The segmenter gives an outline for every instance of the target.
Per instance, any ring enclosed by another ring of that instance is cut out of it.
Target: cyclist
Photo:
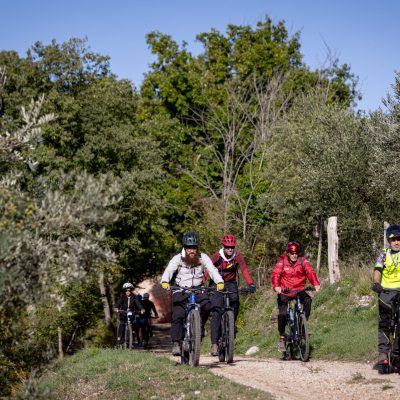
[[[190,233],[185,233],[182,238],[183,250],[171,259],[162,276],[161,280],[161,284],[164,289],[169,289],[170,282],[174,280],[176,285],[182,288],[196,288],[202,286],[204,275],[206,269],[219,290],[224,290],[224,285],[223,280],[208,255],[199,251],[199,237],[195,232]],[[172,297],[172,307],[171,338],[173,343],[172,352],[173,355],[180,355],[180,342],[183,338],[183,327],[187,302],[189,293],[175,292]],[[199,293],[196,297],[199,304],[202,322],[202,332],[204,332],[204,325],[207,320],[211,310],[211,304],[207,293]]]
[[[386,236],[389,243],[389,247],[381,251],[376,261],[373,276],[372,290],[378,294],[379,300],[378,344],[378,366],[388,364],[388,353],[390,349],[390,342],[389,342],[392,313],[392,308],[399,299],[400,281],[400,225],[390,225],[386,231]]]
[[[214,265],[218,270],[224,281],[226,290],[232,292],[229,296],[231,305],[234,311],[235,325],[236,332],[236,321],[239,310],[239,297],[237,279],[238,270],[240,269],[242,274],[252,293],[256,292],[256,287],[249,273],[247,265],[242,254],[236,250],[236,237],[230,234],[224,235],[221,242],[222,248],[216,251],[211,258]],[[220,323],[223,310],[223,294],[216,293],[211,296],[212,311],[211,326],[211,355],[218,356],[218,344]],[[216,286],[211,280],[210,287]]]
[[[149,293],[144,293],[143,296],[141,303],[144,309],[144,312],[140,319],[140,333],[141,343],[144,343],[145,347],[147,345],[146,341],[149,340],[145,338],[144,330],[147,329],[148,331],[149,336],[152,336],[151,326],[150,323],[150,319],[153,313],[154,317],[158,319],[158,314],[154,304],[149,298]]]
[[[122,344],[126,325],[127,321],[127,311],[131,311],[134,313],[141,313],[145,311],[141,304],[133,293],[134,286],[128,282],[123,284],[122,291],[121,295],[117,303],[117,311],[119,314],[119,325],[117,334],[117,338],[118,344]]]
[[[278,349],[282,352],[286,352],[285,343],[286,345],[285,330],[288,304],[291,299],[296,296],[296,293],[283,293],[283,289],[294,290],[304,290],[307,278],[317,292],[320,290],[320,283],[314,270],[308,260],[304,257],[299,257],[300,245],[298,242],[289,242],[286,247],[286,253],[281,255],[272,272],[272,287],[277,294],[278,314],[278,329],[280,337]],[[311,305],[312,301],[310,296],[304,291],[299,293],[305,315],[308,321],[311,311]]]

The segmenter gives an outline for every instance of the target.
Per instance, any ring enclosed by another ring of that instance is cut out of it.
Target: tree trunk
[[[327,234],[328,236],[328,260],[329,274],[330,284],[334,284],[336,282],[340,280],[340,276],[338,256],[338,251],[339,241],[337,233],[337,217],[330,217],[328,220]]]
[[[103,272],[99,272],[98,277],[98,283],[102,301],[105,319],[105,323],[107,327],[111,334],[114,334],[113,325],[112,327],[111,318],[111,312],[107,296],[106,295],[106,289],[105,285],[104,274]]]
[[[390,224],[388,222],[384,221],[384,225],[383,242],[383,246],[384,248],[388,248],[389,247],[389,243],[386,236],[386,230]]]

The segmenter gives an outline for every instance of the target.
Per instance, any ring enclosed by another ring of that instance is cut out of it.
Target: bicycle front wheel
[[[300,314],[298,317],[298,347],[300,358],[303,362],[304,362],[308,361],[309,357],[309,340],[308,329],[307,320],[304,314]]]
[[[226,335],[225,340],[225,360],[228,364],[233,362],[234,354],[234,314],[232,310],[226,312],[225,324],[225,331]]]
[[[127,324],[126,329],[126,338],[125,342],[128,349],[132,349],[133,347],[133,333],[132,326],[131,324]]]
[[[189,318],[190,330],[190,337],[189,360],[189,366],[198,366],[199,364],[200,355],[201,333],[201,320],[199,310],[193,310],[190,314]]]

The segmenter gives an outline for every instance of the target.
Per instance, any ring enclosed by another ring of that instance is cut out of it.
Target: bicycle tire
[[[190,323],[190,330],[189,328],[190,333],[189,356],[189,365],[193,367],[199,365],[200,355],[201,333],[201,320],[199,310],[193,310],[190,314],[189,325]]]
[[[285,333],[286,341],[285,345],[286,349],[285,353],[283,355],[283,359],[286,360],[292,360],[295,358],[294,351],[294,325],[292,321],[291,321],[288,316],[285,329]]]
[[[132,326],[131,324],[127,324],[126,330],[127,332],[127,339],[126,337],[127,343],[127,347],[128,349],[132,349],[133,347],[133,333]]]
[[[234,318],[234,314],[232,310],[230,310],[226,312],[225,324],[225,331],[226,335],[225,340],[225,359],[226,363],[232,363],[234,358],[234,345],[235,347],[234,338],[234,333],[235,327]]]
[[[226,325],[225,321],[226,317],[226,313],[225,312],[221,315],[219,331],[218,350],[218,357],[220,362],[224,362],[225,361],[226,341],[225,339],[226,335]]]
[[[307,362],[309,359],[309,355],[310,349],[309,342],[308,327],[307,320],[304,314],[300,314],[297,319],[298,325],[298,331],[297,344],[300,358],[303,362]]]

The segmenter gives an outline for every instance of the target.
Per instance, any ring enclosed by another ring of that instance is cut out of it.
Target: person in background
[[[390,348],[390,343],[389,339],[391,331],[392,308],[400,299],[400,242],[400,225],[390,225],[386,231],[386,237],[389,243],[389,247],[380,252],[376,261],[373,276],[372,290],[378,294],[379,301],[378,340],[378,361],[377,363],[379,372],[383,372],[383,367],[388,364],[388,355]]]
[[[139,319],[140,337],[140,343],[146,347],[148,343],[148,338],[152,336],[152,332],[150,320],[153,312],[154,318],[158,318],[158,314],[154,304],[150,299],[149,293],[144,293],[142,298],[141,303],[144,309],[144,313],[142,315]],[[145,330],[147,330],[147,336],[145,331]]]
[[[119,315],[119,324],[117,334],[117,341],[120,346],[123,342],[124,334],[127,321],[127,312],[131,311],[134,313],[143,313],[144,309],[140,302],[137,298],[133,293],[134,286],[128,282],[123,284],[122,291],[119,299],[117,303],[117,311]],[[136,331],[137,335],[139,333]]]
[[[221,239],[222,248],[216,251],[211,258],[214,265],[218,270],[224,281],[225,290],[229,291],[229,299],[234,312],[235,324],[235,333],[236,331],[236,322],[240,305],[237,278],[239,268],[252,294],[256,291],[256,287],[248,271],[248,267],[242,254],[236,248],[237,243],[235,235],[227,234]],[[214,293],[211,297],[212,310],[211,327],[211,355],[218,356],[218,343],[220,332],[220,326],[221,316],[223,312],[223,295],[220,293]],[[211,281],[209,287],[215,287],[215,282]]]
[[[317,292],[320,290],[320,283],[314,270],[308,260],[304,257],[299,257],[300,245],[298,242],[289,242],[286,247],[286,253],[281,255],[272,272],[272,288],[277,293],[278,315],[278,320],[279,342],[278,349],[282,352],[286,352],[286,345],[285,328],[287,321],[287,314],[288,304],[290,300],[296,297],[296,293],[283,293],[287,290],[301,291],[299,294],[305,315],[308,321],[311,311],[312,298],[304,291],[307,279],[315,288]]]
[[[203,283],[205,270],[207,270],[210,276],[216,284],[218,290],[224,290],[224,285],[223,280],[217,269],[213,264],[209,256],[199,251],[200,241],[197,233],[192,232],[183,234],[182,242],[183,246],[182,251],[171,259],[161,278],[161,284],[164,289],[170,289],[170,282],[174,280],[175,284],[183,289],[192,288],[201,288]],[[183,328],[186,311],[187,301],[189,293],[175,291],[172,296],[172,319],[171,324],[172,354],[176,356],[180,355],[180,342],[183,338],[184,333]],[[202,323],[202,332],[204,332],[204,325],[207,320],[211,310],[211,305],[208,293],[205,291],[196,295],[197,301],[200,306],[200,311]]]

